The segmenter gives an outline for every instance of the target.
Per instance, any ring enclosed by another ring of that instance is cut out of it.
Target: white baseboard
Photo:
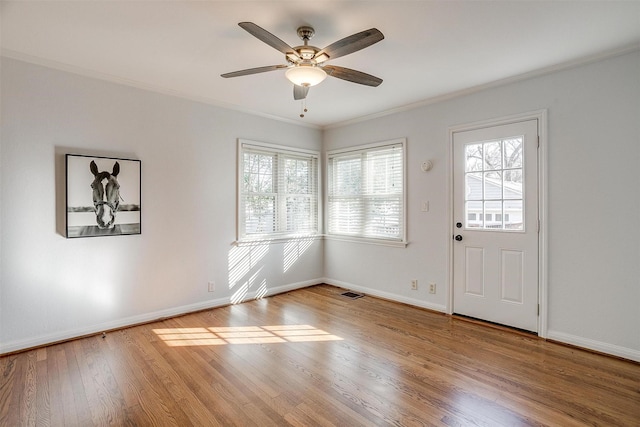
[[[341,281],[328,278],[324,278],[322,283],[324,283],[370,295],[385,299],[435,311],[446,313],[446,305],[435,304],[416,299],[403,296],[373,289]]]
[[[268,288],[265,294],[260,295],[258,291],[251,291],[244,295],[240,301],[234,303],[239,303],[248,301],[253,300],[257,298],[262,298],[287,292],[308,287],[324,283],[322,279],[315,279],[274,287]],[[228,305],[231,302],[227,302]]]
[[[0,355],[69,340],[81,337],[100,333],[106,331],[123,328],[198,311],[230,305],[230,298],[226,297],[165,309],[88,326],[9,342],[0,343]],[[262,297],[269,296],[323,283],[321,279],[311,280],[269,288]],[[243,302],[256,298],[256,292],[250,292],[242,298]]]
[[[557,331],[548,330],[546,338],[552,340],[582,348],[599,352],[615,356],[634,361],[640,362],[640,351],[624,347],[585,338]],[[328,284],[382,298],[445,313],[446,313],[446,306],[437,304],[433,304],[422,301],[364,287],[341,281],[328,278],[323,278],[322,283]]]
[[[10,342],[0,343],[0,355],[46,345],[106,331],[154,321],[198,311],[225,306],[231,303],[229,297],[204,301],[124,318],[80,328],[68,330]],[[427,302],[365,287],[329,278],[320,278],[269,288],[262,297],[270,296],[324,283],[342,288],[351,290],[386,299],[440,312],[446,313],[446,306]],[[640,351],[548,329],[547,334],[548,339],[640,362]],[[253,291],[246,294],[241,301],[248,301],[257,298],[257,292]]]
[[[640,363],[640,351],[633,349],[615,345],[578,336],[573,335],[558,331],[548,330],[546,338],[552,340],[572,345],[586,349],[608,354],[635,361]]]

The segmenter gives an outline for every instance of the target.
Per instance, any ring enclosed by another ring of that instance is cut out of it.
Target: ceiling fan
[[[222,74],[224,78],[236,77],[277,70],[286,69],[285,75],[294,85],[294,100],[305,99],[310,87],[322,82],[327,75],[358,84],[376,87],[382,83],[382,79],[359,71],[343,67],[331,65],[324,65],[326,61],[352,53],[372,45],[384,39],[384,35],[375,27],[344,38],[322,49],[307,44],[316,32],[311,26],[302,26],[297,29],[297,33],[304,43],[300,46],[292,47],[274,35],[252,22],[240,22],[238,25],[251,34],[265,43],[285,54],[286,64],[253,68]]]

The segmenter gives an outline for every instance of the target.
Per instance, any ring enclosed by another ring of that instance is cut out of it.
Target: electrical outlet
[[[430,283],[429,286],[429,293],[431,294],[435,294],[436,292],[436,284],[434,283]]]
[[[418,281],[414,279],[415,280],[411,280],[411,289],[413,290],[417,290],[418,288]]]
[[[211,281],[209,282],[208,283],[208,292],[214,292],[215,290],[215,282]]]

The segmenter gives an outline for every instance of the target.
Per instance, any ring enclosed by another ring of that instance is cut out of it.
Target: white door
[[[536,119],[515,123],[453,133],[453,198],[454,202],[453,257],[453,312],[534,332],[538,332],[538,178],[537,174],[538,126]]]

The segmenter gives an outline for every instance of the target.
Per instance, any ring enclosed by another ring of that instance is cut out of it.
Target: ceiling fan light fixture
[[[318,84],[324,80],[327,76],[326,72],[319,67],[307,65],[300,65],[288,69],[285,74],[288,80],[294,84],[300,86],[313,86]]]
[[[296,63],[300,58],[300,57],[297,53],[293,52],[290,52],[286,54],[286,56],[287,60],[292,63]]]
[[[329,55],[323,52],[324,53],[320,53],[315,56],[314,60],[318,63],[324,62],[330,59]]]

